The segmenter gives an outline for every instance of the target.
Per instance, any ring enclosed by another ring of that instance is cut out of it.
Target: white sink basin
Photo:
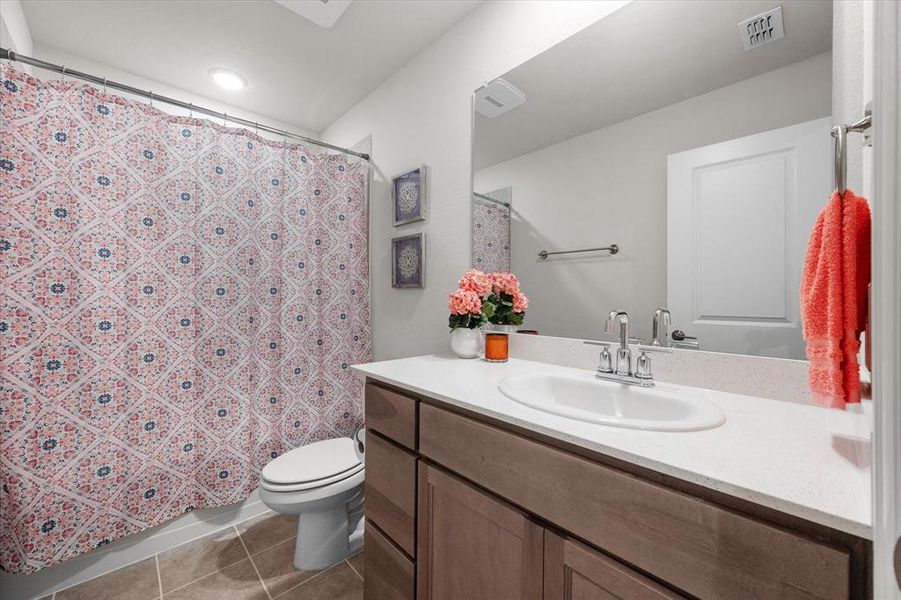
[[[524,405],[546,412],[577,420],[624,428],[661,431],[693,431],[715,428],[725,422],[725,415],[719,407],[707,401],[691,397],[690,391],[665,387],[642,388],[598,379],[591,375],[577,376],[535,373],[511,376],[502,380],[498,385],[499,390],[507,397]]]

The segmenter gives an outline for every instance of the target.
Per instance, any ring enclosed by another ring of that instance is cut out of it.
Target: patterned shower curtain
[[[257,486],[260,467],[278,454],[311,441],[349,434],[360,420],[361,387],[347,367],[369,359],[367,165],[342,156],[318,155],[301,145],[271,142],[249,132],[221,127],[208,121],[167,115],[142,102],[130,101],[75,82],[42,81],[6,66],[2,72],[0,151],[0,503],[0,567],[9,572],[30,572],[91,550],[191,510],[242,501]]]
[[[471,214],[472,246],[472,266],[486,272],[509,272],[511,268],[511,232],[510,209],[502,205],[485,200],[476,196],[472,196]],[[508,188],[499,191],[505,193],[504,200],[509,201],[511,195]]]

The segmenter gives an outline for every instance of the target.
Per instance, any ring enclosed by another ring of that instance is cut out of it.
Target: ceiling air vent
[[[276,2],[311,21],[320,27],[331,28],[348,8],[353,0],[273,0]]]
[[[771,10],[738,23],[739,30],[745,50],[751,50],[784,37],[784,31],[781,5]]]
[[[475,91],[474,108],[477,113],[488,118],[493,118],[525,103],[525,94],[508,82],[499,78],[481,87]]]

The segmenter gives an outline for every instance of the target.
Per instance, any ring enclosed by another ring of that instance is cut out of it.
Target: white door
[[[668,157],[667,237],[667,300],[674,327],[699,338],[702,350],[805,359],[799,308],[800,278],[809,235],[814,222],[832,190],[831,118],[824,118],[674,154]]]

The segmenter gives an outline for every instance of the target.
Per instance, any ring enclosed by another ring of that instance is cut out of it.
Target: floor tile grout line
[[[155,561],[160,590],[160,594],[159,598],[162,599],[166,594],[170,594],[209,577],[244,560],[240,559],[211,572],[166,591],[162,588],[161,569],[159,565],[159,553],[155,553],[153,557]],[[224,527],[202,535],[171,548],[169,548],[164,552],[168,552],[186,546],[195,541],[214,535],[221,534],[229,529],[233,529],[240,541],[244,549],[248,560],[252,557],[237,528],[238,525],[257,518],[258,517],[252,517],[239,523]],[[151,557],[147,557],[127,564],[108,572],[89,579],[76,585],[107,575],[111,574],[149,559]],[[290,541],[294,538],[290,537],[284,540],[271,545],[258,551],[254,554],[259,554]],[[317,576],[319,573],[316,574],[302,581],[302,582],[286,591],[293,589]],[[51,600],[56,600],[56,594],[76,586],[70,586],[62,590],[54,591]],[[267,593],[271,599],[271,597],[257,570],[257,574]],[[256,572],[255,563],[251,560],[250,561]]]
[[[137,565],[150,559],[152,556],[147,556],[143,558],[140,558],[109,571],[101,573],[79,582],[54,591],[51,600],[55,600],[56,594],[61,593],[95,580],[112,574],[117,572]]]
[[[280,594],[271,600],[276,600],[281,597],[286,595],[287,593],[307,584],[314,579],[340,565],[344,562],[343,560],[332,565],[325,569],[319,571],[310,577],[289,588],[282,591]]]
[[[267,587],[257,568],[250,552],[240,533],[234,525],[233,526],[236,534],[246,554],[248,559],[262,586],[267,597],[272,600],[272,596]]]
[[[161,594],[161,598],[167,594],[169,594],[186,587],[239,563],[246,559],[239,559],[214,571],[196,578],[167,591],[163,590],[161,580],[161,569],[158,568],[158,575],[160,579]],[[191,543],[204,538],[221,534],[231,528],[236,532],[239,538],[240,538],[240,533],[237,529],[237,525],[252,519],[248,519],[239,523],[225,527],[203,535],[181,544],[172,548],[167,549],[164,553],[186,546]],[[280,542],[257,552],[257,554],[283,543],[285,543],[293,538],[287,538],[284,542]],[[134,562],[119,568],[121,569],[141,561]],[[248,549],[244,545],[245,552],[249,555]],[[117,569],[106,574],[117,572],[120,569]],[[243,539],[240,540],[243,546]],[[158,554],[156,556],[158,561]]]
[[[257,550],[251,553],[247,547],[247,549],[250,556],[256,556],[262,553],[269,551],[278,546],[286,544],[290,542],[295,542],[296,538],[296,534],[289,537]]]
[[[262,549],[256,551],[252,553],[249,553],[251,557],[255,557],[259,555],[270,551],[280,546],[296,543],[296,536],[293,536]]]
[[[240,559],[211,572],[166,591],[164,594],[170,594],[214,575],[247,559]]]
[[[163,590],[162,586],[161,573],[159,563],[158,553],[154,554],[154,558],[156,566],[159,590],[159,596],[162,600],[163,594]]]
[[[357,570],[350,561],[349,559],[345,559],[345,561],[350,568],[360,579],[362,581],[364,580],[363,576]]]

